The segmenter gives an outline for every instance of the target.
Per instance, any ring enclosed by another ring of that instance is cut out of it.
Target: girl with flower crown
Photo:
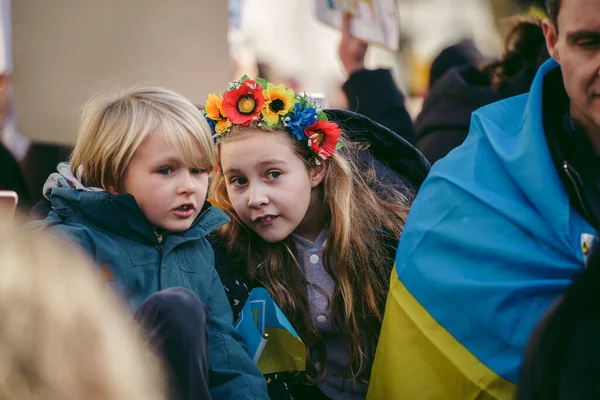
[[[294,398],[364,399],[366,395],[371,366],[379,334],[395,251],[414,193],[414,185],[393,186],[384,184],[371,166],[364,162],[360,152],[364,147],[346,139],[346,132],[333,120],[342,115],[351,116],[343,125],[352,125],[352,115],[332,111],[323,112],[305,96],[299,96],[282,85],[276,86],[261,79],[253,80],[244,77],[233,83],[223,96],[210,95],[204,110],[217,139],[218,169],[214,176],[210,195],[233,219],[219,231],[228,261],[235,265],[252,286],[264,286],[298,332],[307,348],[307,365],[303,382],[292,389]],[[405,157],[421,159],[418,152],[406,144]],[[376,127],[367,118],[355,116],[360,123]]]

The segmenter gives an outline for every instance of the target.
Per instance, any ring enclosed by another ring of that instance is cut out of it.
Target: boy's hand
[[[368,43],[352,36],[350,27],[353,16],[349,13],[345,13],[343,17],[342,30],[342,38],[339,46],[338,53],[341,61],[348,75],[349,76],[356,72],[365,68],[364,60],[368,47]]]

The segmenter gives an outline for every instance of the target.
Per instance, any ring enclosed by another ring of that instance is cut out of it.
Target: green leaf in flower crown
[[[267,88],[268,81],[266,79],[260,78],[258,78],[255,80],[257,83],[263,90]]]
[[[320,112],[318,115],[318,120],[321,121],[327,121],[328,119],[325,113],[324,112]]]
[[[243,82],[250,79],[245,73],[240,79],[241,82]]]
[[[338,150],[342,148],[343,146],[344,145],[340,142],[337,142],[336,146],[336,150]]]
[[[301,97],[299,100],[300,105],[302,110],[310,107],[310,103],[306,100],[306,97]]]

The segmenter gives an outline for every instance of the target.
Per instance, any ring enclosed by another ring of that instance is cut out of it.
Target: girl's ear
[[[321,161],[320,165],[318,165],[312,166],[309,170],[310,177],[311,181],[311,187],[314,188],[318,186],[323,180],[325,176],[327,168],[327,162],[325,161]]]
[[[115,190],[114,186],[110,185],[108,187],[108,193],[112,195],[118,195],[119,193],[119,192]]]

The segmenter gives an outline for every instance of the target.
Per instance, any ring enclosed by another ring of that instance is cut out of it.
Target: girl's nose
[[[258,208],[265,205],[269,203],[267,192],[265,188],[260,185],[251,186],[249,191],[248,206],[252,208]]]

